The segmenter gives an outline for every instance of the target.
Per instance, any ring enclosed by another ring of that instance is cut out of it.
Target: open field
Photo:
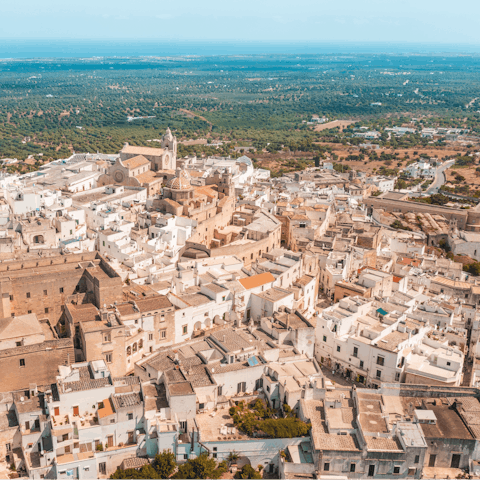
[[[480,172],[475,171],[479,164],[467,167],[453,166],[445,172],[446,174],[447,181],[445,185],[449,187],[453,187],[458,184],[463,185],[468,185],[471,190],[476,190],[480,189]],[[459,182],[456,178],[454,178],[458,175],[463,176],[465,180]]]
[[[367,154],[364,161],[345,161],[349,155],[360,155],[360,148],[334,143],[321,142],[320,144],[332,148],[332,154],[336,154],[338,157],[337,163],[342,163],[355,170],[370,173],[377,171],[380,167],[384,166],[388,168],[401,168],[405,167],[408,160],[416,158],[421,155],[431,158],[436,158],[453,157],[459,153],[463,153],[465,149],[454,147],[420,147],[403,149],[381,148],[374,150],[379,157],[383,151],[386,154],[398,153],[398,160],[392,160],[390,165],[386,165],[385,161],[381,160],[377,160],[371,161]],[[279,152],[275,153],[257,152],[254,156],[262,168],[267,168],[275,172],[284,166],[284,164],[291,160],[298,160],[303,158],[312,162],[314,154],[310,152]],[[480,184],[480,177],[475,177],[475,183]]]
[[[260,160],[276,169],[276,163],[293,159],[288,151],[303,152],[299,158],[326,154],[320,142],[325,142],[339,158],[357,154],[352,146],[364,143],[363,139],[355,137],[354,122],[368,129],[375,129],[382,135],[376,142],[384,148],[395,146],[401,158],[408,148],[429,154],[430,140],[418,134],[392,139],[385,128],[414,124],[417,129],[436,127],[468,129],[471,136],[480,136],[480,114],[476,109],[480,80],[480,57],[449,55],[443,57],[359,54],[354,56],[304,55],[201,56],[189,58],[177,57],[66,59],[5,60],[0,63],[0,158],[16,158],[21,161],[33,155],[39,165],[8,166],[9,171],[33,171],[45,161],[69,157],[73,151],[117,153],[127,141],[132,145],[146,145],[169,127],[179,140],[195,140],[179,146],[179,155],[229,155],[237,147],[253,145]],[[314,116],[336,119],[321,125],[306,124]],[[379,165],[351,162],[352,167],[371,171]],[[448,156],[450,147],[441,141],[444,150],[431,152],[433,156]],[[211,147],[203,142],[204,138],[222,141],[223,145]],[[128,116],[143,117],[135,122],[128,122]],[[385,68],[393,74],[385,76]]]
[[[321,131],[333,128],[335,128],[339,127],[340,130],[342,130],[349,125],[353,123],[356,123],[352,120],[337,120],[329,122],[322,124],[316,125],[314,129],[316,131]]]

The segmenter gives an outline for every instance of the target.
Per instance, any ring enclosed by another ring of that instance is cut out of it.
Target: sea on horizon
[[[465,44],[387,43],[358,43],[320,42],[316,43],[300,42],[213,41],[137,40],[49,40],[25,39],[21,40],[7,39],[0,39],[0,59],[80,58],[103,57],[181,56],[245,55],[272,54],[377,54],[480,54],[480,46]]]

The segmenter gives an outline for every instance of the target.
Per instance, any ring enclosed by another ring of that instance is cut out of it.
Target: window
[[[451,364],[451,362],[447,362],[447,366],[450,366]]]
[[[327,338],[324,334],[323,338],[323,342],[327,342]]]
[[[188,325],[183,325],[182,327],[182,331],[184,335],[187,334],[188,330]]]
[[[20,367],[25,367],[25,359],[20,359],[19,362]]]
[[[381,373],[383,373],[379,370],[377,370],[376,373],[376,378],[379,379],[381,378]]]
[[[45,314],[48,314],[49,313],[49,309],[47,306],[44,310]]]
[[[14,296],[12,295],[10,295],[10,301],[13,301],[14,300]]]
[[[384,366],[384,359],[385,361],[384,357],[378,356],[377,359],[377,365]]]
[[[356,465],[355,463],[351,463],[350,466],[350,472],[352,472],[352,473],[356,471]]]
[[[354,347],[353,350],[353,355],[354,357],[358,357],[358,347]]]
[[[220,396],[223,394],[223,386],[218,386],[217,391],[217,395]]]
[[[400,466],[394,466],[393,473],[398,475],[399,473],[400,475]]]
[[[395,377],[395,381],[399,381],[400,379],[400,372],[396,372]]]
[[[31,298],[30,292],[27,292],[26,294],[26,298]]]
[[[166,338],[166,329],[162,329],[164,330],[160,330],[160,339],[162,340]]]
[[[246,390],[246,382],[241,382],[237,384],[237,393],[245,392]]]
[[[106,343],[111,342],[111,334],[109,331],[108,333],[104,333],[103,338],[103,342]]]
[[[361,359],[359,367],[363,369],[364,365],[364,361],[362,360]]]
[[[415,457],[414,463],[417,464],[419,463],[420,457],[421,456],[417,455]]]
[[[43,291],[44,296],[47,296],[48,295],[48,291],[46,290]]]
[[[188,454],[184,454],[184,459],[187,460],[188,458]]]
[[[152,341],[153,339],[153,335],[151,332],[149,335],[149,341]]]
[[[338,345],[336,349],[338,353],[339,352],[341,351],[341,347],[339,346]]]
[[[105,362],[108,363],[112,363],[112,359],[113,355],[112,353],[107,353],[103,354],[105,355]]]
[[[105,241],[103,241],[103,247],[105,247]]]
[[[68,440],[68,434],[63,434],[62,437],[62,441],[64,441]]]
[[[32,310],[28,310],[28,314],[31,314],[32,312]]]
[[[128,420],[133,420],[133,413],[128,413],[127,416]]]
[[[328,463],[324,463],[324,471],[329,471],[330,467],[330,464]]]
[[[59,293],[64,293],[64,288],[62,287],[60,287],[59,291],[61,292]]]
[[[205,404],[203,403],[199,403],[199,410],[204,410],[205,406]]]
[[[22,345],[21,342],[16,342],[16,347],[20,347]]]

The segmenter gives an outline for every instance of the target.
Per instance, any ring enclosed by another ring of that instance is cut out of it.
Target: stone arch
[[[201,330],[202,328],[202,323],[199,321],[197,321],[194,325],[194,330]]]
[[[136,353],[138,348],[137,349],[137,345],[136,341],[133,345],[132,350],[133,353]]]
[[[130,356],[132,352],[131,351],[131,346],[128,346],[126,350],[127,356]]]

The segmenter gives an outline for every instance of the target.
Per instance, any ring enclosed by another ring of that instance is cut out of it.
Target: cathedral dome
[[[173,178],[168,182],[167,187],[168,188],[175,190],[187,190],[191,188],[191,184],[187,178],[182,177],[181,173],[179,176]]]

